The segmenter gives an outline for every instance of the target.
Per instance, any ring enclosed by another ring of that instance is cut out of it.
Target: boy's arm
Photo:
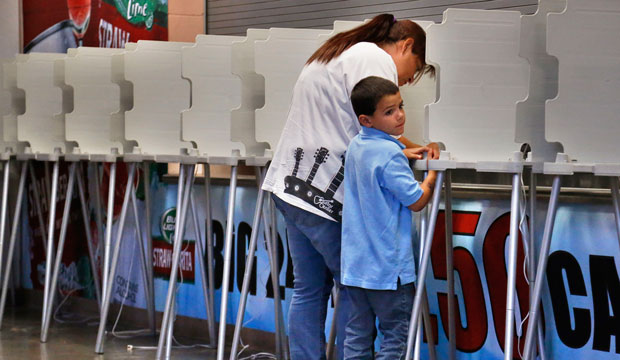
[[[429,171],[427,176],[420,186],[423,191],[423,195],[414,203],[408,206],[410,210],[417,212],[423,209],[429,201],[432,195],[435,184],[436,178],[436,171]]]
[[[439,145],[433,142],[425,146],[419,145],[414,143],[402,135],[398,140],[407,148],[403,151],[408,159],[422,159],[422,153],[428,152],[428,159],[438,159],[440,152]],[[418,149],[420,151],[414,151]]]

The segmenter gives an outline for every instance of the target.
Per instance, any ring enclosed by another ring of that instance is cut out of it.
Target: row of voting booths
[[[1,160],[4,166],[0,223],[0,249],[2,289],[0,304],[0,323],[4,310],[25,187],[34,160],[46,162],[51,168],[50,218],[44,219],[37,203],[38,220],[45,232],[46,270],[40,341],[46,342],[55,304],[60,263],[73,191],[78,190],[83,218],[88,218],[82,166],[94,167],[98,187],[101,164],[110,163],[109,190],[114,188],[117,162],[127,162],[129,173],[116,233],[112,231],[114,195],[97,201],[96,225],[104,244],[93,247],[90,228],[85,227],[84,238],[88,245],[93,275],[99,273],[95,258],[102,258],[101,279],[95,278],[100,316],[95,352],[103,353],[114,276],[117,270],[121,242],[127,216],[133,216],[135,225],[145,222],[146,235],[138,232],[137,239],[150,238],[149,191],[145,191],[147,217],[137,216],[134,182],[137,167],[154,163],[180,163],[171,273],[158,340],[157,358],[171,356],[177,275],[184,232],[196,235],[203,298],[194,305],[206,307],[208,343],[217,349],[217,359],[224,359],[226,320],[216,330],[215,309],[222,315],[230,312],[226,290],[215,305],[212,230],[207,220],[207,237],[198,230],[197,202],[205,202],[207,219],[211,217],[209,166],[205,166],[205,198],[197,199],[193,192],[196,165],[231,165],[221,289],[229,288],[238,165],[254,166],[259,186],[284,126],[294,83],[307,58],[331,35],[357,26],[362,22],[336,21],[332,29],[248,29],[246,36],[198,35],[194,43],[143,41],[126,44],[124,49],[76,48],[64,54],[36,53],[19,55],[2,63],[2,94],[10,105],[2,109]],[[441,23],[418,22],[427,32],[427,62],[435,67],[437,76],[401,89],[408,121],[405,136],[419,143],[438,142],[443,148],[440,159],[414,165],[417,171],[437,170],[438,176],[432,202],[421,216],[418,279],[407,345],[407,358],[419,358],[423,346],[431,358],[458,358],[455,342],[457,326],[462,328],[455,287],[459,288],[452,262],[451,174],[462,170],[509,175],[512,179],[510,229],[506,247],[507,266],[504,359],[545,357],[544,326],[539,309],[562,177],[581,172],[609,178],[617,230],[620,235],[620,211],[618,187],[620,172],[616,138],[620,130],[620,2],[613,0],[541,0],[536,14],[522,15],[516,11],[447,9]],[[274,206],[265,193],[259,189],[239,306],[229,359],[236,359],[248,292],[249,279],[259,236],[265,236],[274,289],[275,354],[279,358],[288,358],[285,322],[279,292]],[[448,349],[436,349],[432,340],[422,346],[422,328],[431,326],[424,283],[427,276],[430,253],[440,206],[445,211],[448,308]],[[516,248],[521,237],[529,254],[530,297],[527,330],[517,337],[515,283],[518,269]],[[151,249],[140,240],[136,255],[146,290],[150,332],[157,334]],[[535,232],[536,178],[551,177],[553,181],[543,233]],[[69,176],[57,244],[55,222],[59,162],[69,163]],[[13,218],[8,220],[9,167],[18,165],[20,174]],[[522,179],[524,168],[531,173],[528,206],[524,205]],[[105,221],[100,209],[106,200],[108,212]],[[529,225],[522,226],[525,215],[530,217]]]

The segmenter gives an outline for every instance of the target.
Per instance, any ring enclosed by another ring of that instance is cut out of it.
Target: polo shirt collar
[[[405,145],[400,142],[399,140],[388,134],[383,131],[377,129],[364,126],[362,126],[360,132],[361,136],[366,137],[375,138],[379,138],[391,141],[397,144],[401,149],[405,149]]]

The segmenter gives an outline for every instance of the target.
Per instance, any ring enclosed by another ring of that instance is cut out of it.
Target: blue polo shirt
[[[345,285],[377,290],[396,290],[399,278],[402,285],[416,281],[416,277],[412,244],[412,212],[407,207],[417,201],[423,194],[423,190],[415,179],[407,159],[403,153],[404,145],[383,131],[363,126],[361,132],[353,138],[346,153],[345,166],[343,214],[342,219],[341,268],[342,283]]]

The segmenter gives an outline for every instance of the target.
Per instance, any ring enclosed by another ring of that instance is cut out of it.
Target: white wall
[[[19,6],[20,0],[0,0],[0,59],[11,58],[20,51],[20,27],[19,23],[20,13]]]
[[[207,0],[208,34],[244,35],[247,28],[291,27],[296,28],[332,28],[334,20],[355,20],[360,21],[382,13],[390,13],[401,19],[431,20],[437,22],[441,22],[443,12],[446,8],[453,7],[476,9],[500,9],[520,11],[524,14],[532,14],[536,11],[538,0],[415,0],[409,1],[393,0],[260,0]]]

